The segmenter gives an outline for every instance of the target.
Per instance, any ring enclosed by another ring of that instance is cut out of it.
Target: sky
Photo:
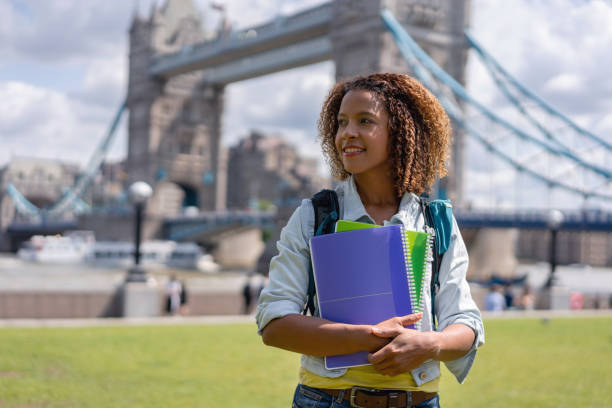
[[[31,157],[57,159],[84,165],[105,133],[126,94],[128,29],[135,10],[147,15],[154,0],[109,0],[105,1],[59,0],[0,0],[0,167],[14,157]],[[611,142],[612,131],[612,52],[612,2],[601,0],[471,0],[471,31],[483,46],[503,63],[504,67],[530,89],[581,125]],[[316,121],[321,104],[333,81],[334,69],[331,61],[229,85],[226,90],[226,102],[223,120],[223,143],[228,146],[254,129],[281,134],[297,146],[304,155],[317,156]],[[225,0],[227,14],[234,27],[245,27],[322,3],[322,0]],[[519,181],[502,168],[496,169],[473,158],[479,154],[474,148],[469,156],[466,177],[470,182],[467,193],[475,203],[487,204],[487,189],[509,189]],[[504,104],[474,56],[469,56],[467,90],[486,106],[503,108]],[[125,156],[127,141],[126,123],[124,119],[111,151],[111,159],[118,160]],[[209,0],[195,0],[205,15],[207,27],[213,31],[220,17],[208,7]],[[497,201],[512,200],[500,195]]]

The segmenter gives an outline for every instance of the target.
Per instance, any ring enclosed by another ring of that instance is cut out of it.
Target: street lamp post
[[[557,242],[557,234],[560,227],[564,220],[564,216],[562,212],[558,210],[552,210],[549,214],[548,222],[548,226],[550,230],[550,236],[549,257],[550,269],[549,276],[546,282],[545,286],[548,290],[556,283],[555,276],[555,272],[557,264],[556,252]]]
[[[141,252],[140,250],[142,225],[144,210],[147,201],[152,194],[152,189],[150,185],[141,181],[139,181],[132,184],[129,188],[128,192],[130,201],[134,204],[135,214],[134,248],[134,265],[129,269],[126,282],[147,282],[147,274],[140,264]]]

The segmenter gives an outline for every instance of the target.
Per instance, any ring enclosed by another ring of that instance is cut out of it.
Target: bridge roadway
[[[216,231],[235,227],[254,226],[268,228],[274,228],[276,224],[276,217],[274,212],[234,211],[222,211],[220,212],[202,212],[196,215],[172,217],[166,218],[164,222],[164,232],[165,238],[179,241],[185,241],[202,234],[208,234]],[[460,228],[506,228],[529,229],[549,229],[550,212],[546,210],[507,211],[501,210],[471,210],[454,208],[454,213]],[[557,229],[572,231],[593,231],[612,232],[612,213],[596,210],[563,211],[564,219]],[[51,233],[57,233],[64,230],[78,228],[77,223],[62,223],[40,224],[19,223],[11,225],[7,231],[11,234],[42,233],[47,230]]]
[[[254,226],[268,228],[273,228],[276,223],[276,214],[272,212],[232,211],[222,211],[218,212],[202,212],[193,216],[181,216],[173,218],[167,218],[164,223],[165,238],[178,241],[183,240],[188,240],[192,237],[203,234],[222,229],[243,226]]]
[[[207,69],[207,81],[214,83],[227,83],[262,75],[312,63],[328,60],[332,55],[331,41],[327,38],[332,14],[332,3],[327,3],[286,17],[280,16],[268,23],[231,32],[226,35],[197,44],[184,46],[180,51],[157,56],[150,68],[151,75],[167,78],[196,70]]]
[[[507,228],[530,229],[550,229],[550,210],[523,210],[515,211],[493,210],[476,210],[454,209],[454,214],[460,227],[465,228]],[[587,231],[612,231],[612,213],[598,210],[569,210],[563,212],[564,219],[556,229],[560,230]]]
[[[333,45],[330,36],[334,20],[334,7],[332,1],[288,16],[278,16],[270,22],[234,31],[200,43],[183,46],[179,51],[155,56],[148,72],[153,76],[167,78],[197,70],[206,70],[206,82],[217,84],[226,84],[310,64],[333,59]],[[463,46],[463,39],[459,40],[449,33],[432,31],[415,25],[406,28],[417,41],[447,47],[453,44]]]
[[[262,213],[243,211],[236,212],[217,212],[201,213],[194,217],[184,216],[166,219],[165,224],[166,237],[175,240],[182,240],[187,239],[191,236],[207,232],[211,230],[234,225],[253,225],[267,227],[273,227],[275,223],[275,214],[270,212]],[[455,208],[454,213],[460,228],[507,228],[530,229],[549,229],[550,212],[545,210],[506,211],[500,210],[468,210]],[[585,231],[612,231],[612,213],[594,210],[564,211],[564,219],[557,229],[562,230]]]

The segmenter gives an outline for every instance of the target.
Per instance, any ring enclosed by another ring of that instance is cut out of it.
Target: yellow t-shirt
[[[439,377],[421,385],[417,386],[410,372],[391,377],[382,375],[370,365],[349,368],[345,374],[339,377],[333,378],[319,376],[301,367],[299,373],[299,382],[304,385],[315,388],[340,389],[346,389],[355,386],[359,386],[383,389],[398,389],[410,391],[420,391],[432,393],[438,392],[439,386]]]

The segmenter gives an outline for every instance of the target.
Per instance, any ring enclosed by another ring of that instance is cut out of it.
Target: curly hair
[[[380,73],[367,76],[360,76],[335,84],[325,101],[317,124],[322,151],[334,177],[343,180],[351,176],[343,167],[340,155],[336,148],[335,139],[338,129],[338,121],[337,116],[344,96],[351,90],[365,90],[374,93],[384,105],[389,115],[388,129],[389,135],[389,154],[392,164],[392,183],[399,198],[407,191],[412,192],[418,195],[430,191],[437,177],[444,177],[447,173],[446,166],[452,141],[450,121],[446,113],[434,95],[415,79],[407,75],[387,73]]]

